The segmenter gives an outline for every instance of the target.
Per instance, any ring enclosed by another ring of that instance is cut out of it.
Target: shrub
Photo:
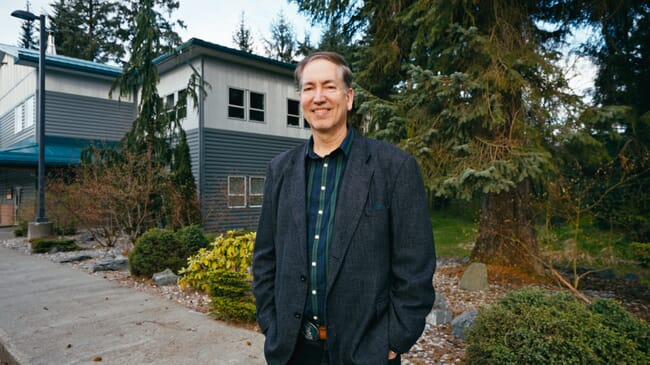
[[[28,231],[28,224],[26,221],[22,221],[22,219],[14,230],[13,234],[14,232],[15,237],[23,237],[27,235]]]
[[[550,295],[538,290],[525,290],[509,294],[498,303],[480,310],[475,323],[468,331],[467,364],[595,364],[640,364],[650,362],[650,353],[647,345],[650,334],[650,327],[646,324],[628,314],[625,310],[613,301],[599,300],[588,307],[574,297],[564,293]]]
[[[31,248],[32,253],[46,253],[56,251],[56,252],[65,251],[71,251],[78,250],[81,248],[71,239],[42,238],[35,238],[30,240]]]
[[[634,250],[635,258],[640,262],[641,266],[646,267],[650,267],[650,242],[646,243],[634,242],[630,244]]]
[[[185,249],[185,253],[182,255],[186,258],[196,254],[201,248],[206,248],[209,246],[209,242],[206,236],[205,236],[201,227],[197,225],[191,225],[182,228],[175,232],[175,237],[183,247]]]
[[[186,261],[185,252],[187,252],[172,231],[157,228],[153,228],[143,234],[138,239],[129,255],[129,266],[131,275],[151,277],[155,273],[162,271],[168,268],[176,273],[183,267]]]
[[[255,232],[229,231],[217,237],[210,245],[209,249],[201,248],[198,253],[188,259],[188,265],[180,271],[182,276],[181,281],[181,287],[189,285],[197,289],[207,292],[212,298],[212,313],[221,319],[226,319],[249,322],[253,322],[255,318],[255,309],[254,300],[251,294],[251,277],[249,273],[249,269],[252,262],[252,256],[255,237]]]
[[[199,249],[198,253],[188,259],[187,266],[181,270],[182,277],[181,282],[182,286],[188,285],[200,290],[209,291],[210,283],[214,280],[214,276],[217,270],[227,270],[246,273],[252,263],[252,255],[255,238],[255,232],[233,231],[229,231],[224,234],[218,236],[214,241],[209,244],[209,249]]]

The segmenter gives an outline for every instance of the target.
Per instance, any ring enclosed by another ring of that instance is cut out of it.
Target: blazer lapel
[[[334,234],[330,243],[327,279],[327,291],[329,292],[335,280],[356,228],[363,212],[373,171],[368,164],[369,155],[364,137],[357,135],[354,140],[348,162],[341,183],[334,222]]]
[[[296,250],[295,251],[302,261],[306,264],[307,260],[306,253],[306,233],[307,229],[306,216],[306,199],[305,195],[306,191],[305,162],[304,149],[297,149],[291,160],[291,165],[286,168],[284,181],[287,186],[286,191],[288,195],[290,211],[289,215],[284,216],[291,219],[293,225],[295,237],[291,237],[291,242],[295,243]],[[284,215],[280,211],[279,216]]]

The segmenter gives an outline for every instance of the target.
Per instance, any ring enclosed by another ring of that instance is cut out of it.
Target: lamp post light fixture
[[[29,11],[19,10],[15,10],[10,14],[14,17],[29,21],[39,20],[40,26],[39,60],[38,69],[38,91],[37,136],[39,152],[38,155],[38,200],[37,198],[38,211],[37,216],[34,221],[29,223],[28,228],[28,236],[31,238],[41,237],[50,235],[52,231],[52,225],[45,216],[45,114],[45,53],[47,46],[46,21],[45,15],[37,16]]]

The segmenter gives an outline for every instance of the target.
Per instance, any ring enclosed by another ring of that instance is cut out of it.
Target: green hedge
[[[31,248],[31,253],[46,253],[54,251],[70,251],[79,250],[80,248],[73,239],[42,238],[35,238],[30,240]]]
[[[598,300],[587,306],[574,297],[566,293],[550,294],[537,290],[524,290],[509,294],[498,303],[480,310],[475,323],[468,331],[467,364],[503,365],[548,364],[588,364],[592,365],[627,364],[650,364],[650,326],[631,315],[619,305],[609,300]]]

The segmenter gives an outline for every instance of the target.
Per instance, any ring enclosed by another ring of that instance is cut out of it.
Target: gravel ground
[[[158,287],[152,280],[131,277],[127,271],[107,271],[91,272],[94,262],[112,256],[123,254],[128,247],[124,243],[114,248],[92,248],[91,244],[86,244],[83,252],[63,252],[47,254],[30,254],[26,238],[15,238],[0,241],[0,244],[22,251],[26,254],[40,256],[55,262],[83,253],[93,258],[84,261],[64,263],[72,268],[115,282],[124,287],[130,287],[183,305],[193,310],[205,313],[209,310],[210,298],[205,294],[192,289],[181,290],[178,285]],[[529,287],[535,286],[549,290],[559,290],[552,283],[530,284],[530,278],[523,277],[505,268],[498,270],[490,267],[490,289],[486,291],[466,291],[459,288],[458,284],[466,265],[458,259],[439,259],[434,281],[436,292],[443,293],[448,303],[448,309],[456,316],[467,310],[476,310],[483,306],[494,303],[510,291],[524,286]],[[402,355],[402,364],[417,365],[425,364],[430,365],[465,364],[466,343],[452,335],[451,324],[437,325],[427,324],[421,337],[408,354]],[[650,311],[650,294],[646,288],[646,296],[641,298],[633,298],[627,301],[623,298],[622,302],[631,310],[642,317],[646,317]],[[588,290],[589,296],[617,297],[616,292],[610,289]]]

